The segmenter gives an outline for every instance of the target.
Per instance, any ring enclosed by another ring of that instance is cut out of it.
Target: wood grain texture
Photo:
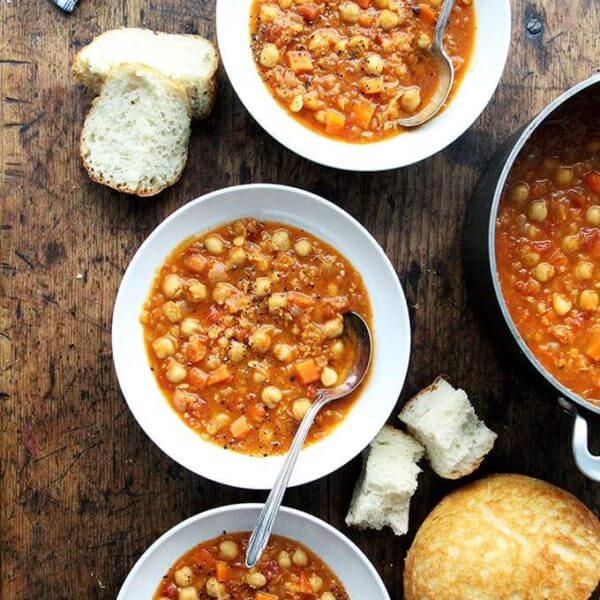
[[[266,494],[225,488],[196,477],[169,460],[140,432],[120,394],[111,361],[110,325],[113,302],[124,268],[141,242],[162,219],[191,199],[222,186],[253,182],[275,182],[298,186],[329,198],[358,218],[377,238],[396,267],[408,298],[414,334],[411,367],[399,405],[442,372],[472,395],[481,416],[499,433],[498,444],[481,471],[515,471],[545,479],[574,493],[596,512],[600,511],[600,488],[576,472],[570,452],[570,420],[558,409],[555,398],[498,352],[474,315],[463,281],[460,241],[467,200],[482,169],[502,140],[568,87],[590,75],[598,66],[600,6],[596,0],[556,0],[514,0],[512,48],[503,81],[488,108],[469,131],[442,153],[413,167],[376,175],[349,174],[314,165],[285,150],[261,130],[243,108],[221,72],[218,102],[208,122],[195,124],[188,165],[180,183],[153,200],[130,199],[88,181],[78,155],[78,137],[91,97],[73,83],[69,68],[74,53],[103,30],[124,25],[216,36],[212,0],[83,0],[69,17],[45,0],[0,0],[0,225],[1,247],[0,394],[1,462],[0,597],[4,599],[112,599],[136,559],[157,536],[186,517],[220,504],[262,500]],[[402,539],[383,533],[349,531],[342,523],[360,465],[355,461],[328,478],[288,493],[286,503],[324,518],[354,539],[378,568],[394,599],[401,599],[402,560],[420,522],[445,493],[458,484],[441,481],[427,470],[412,506],[410,534]],[[534,36],[525,30],[529,18],[540,18],[544,31]]]

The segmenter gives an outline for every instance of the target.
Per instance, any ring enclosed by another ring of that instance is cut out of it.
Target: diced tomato
[[[306,294],[298,292],[288,292],[286,295],[286,301],[293,305],[297,306],[301,308],[307,308],[312,306],[315,304],[315,300]]]
[[[198,390],[200,390],[206,387],[209,376],[206,372],[199,368],[195,367],[189,370],[187,379],[190,384]]]
[[[263,567],[261,567],[261,570],[265,576],[269,581],[274,577],[278,576],[281,572],[281,568],[275,560],[271,560]]]
[[[215,566],[215,560],[208,550],[201,548],[194,553],[193,560],[200,569],[205,572],[209,572],[213,570]]]
[[[581,189],[577,188],[573,188],[568,191],[567,195],[571,202],[571,204],[580,209],[585,207],[586,203],[586,198]]]
[[[307,576],[304,572],[301,572],[299,576],[298,586],[301,593],[307,594],[312,593],[312,587],[309,580]]]
[[[226,365],[221,365],[211,373],[208,377],[207,381],[207,385],[211,385],[223,382],[227,380],[231,377],[231,373]]]
[[[370,0],[358,0],[358,3],[361,8],[365,9],[369,8],[370,4]]]
[[[547,258],[550,263],[556,266],[564,266],[568,265],[568,260],[564,253],[560,249],[555,249]]]
[[[318,17],[319,11],[317,7],[311,6],[301,5],[296,8],[296,12],[304,18],[304,20],[309,21],[309,22],[313,21]]]
[[[170,583],[163,587],[161,592],[163,596],[164,596],[170,599],[175,599],[177,595],[177,587],[174,583]]]
[[[586,176],[586,185],[591,192],[598,194],[600,194],[600,172],[596,171],[590,171]]]
[[[531,246],[535,249],[535,251],[539,253],[544,254],[549,251],[552,246],[551,242],[547,240],[543,240],[545,241],[540,241],[532,242]]]
[[[437,15],[430,5],[421,2],[418,6],[419,10],[419,14],[423,21],[429,24],[435,24]]]

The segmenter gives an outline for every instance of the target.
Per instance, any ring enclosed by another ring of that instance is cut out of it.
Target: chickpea
[[[294,249],[297,255],[301,257],[306,257],[311,253],[312,249],[312,243],[306,239],[302,239],[297,241],[294,245]]]
[[[600,227],[600,205],[593,205],[588,208],[586,212],[586,219],[587,223],[595,227]]]
[[[293,564],[300,567],[305,567],[308,563],[308,557],[306,553],[302,548],[299,547],[294,550],[292,557]]]
[[[528,210],[528,215],[531,220],[540,223],[544,221],[548,215],[548,210],[547,205],[545,200],[541,199],[540,200],[536,200],[531,203]]]
[[[168,337],[164,336],[158,338],[152,342],[152,347],[157,358],[159,359],[163,359],[174,354],[176,349],[174,341]]]
[[[202,327],[198,319],[188,317],[181,322],[180,328],[181,334],[185,337],[189,337],[192,335],[201,331]]]
[[[384,31],[389,31],[398,26],[399,22],[399,17],[397,13],[387,9],[381,11],[379,18],[379,25]]]
[[[314,593],[317,593],[322,589],[323,585],[323,581],[321,577],[315,574],[312,574],[309,578],[309,582]]]
[[[541,258],[540,254],[539,253],[528,251],[530,252],[526,252],[522,259],[524,264],[527,266],[532,267],[538,264]]]
[[[273,21],[277,17],[280,12],[279,7],[272,4],[263,4],[260,9],[260,19],[263,21]]]
[[[236,267],[240,267],[246,263],[247,257],[246,252],[241,248],[237,248],[232,251],[230,258],[230,264]]]
[[[276,344],[273,349],[273,353],[278,360],[282,362],[288,362],[291,360],[293,353],[293,349],[290,345],[286,344]]]
[[[266,43],[263,47],[260,53],[259,60],[261,65],[267,68],[272,68],[276,66],[279,62],[280,58],[280,54],[278,49],[276,45],[272,43]]]
[[[220,237],[215,235],[211,235],[206,238],[204,242],[207,252],[213,255],[219,255],[223,253],[225,249],[225,246],[223,241]]]
[[[329,41],[324,35],[314,34],[310,40],[308,45],[308,49],[312,52],[320,54],[324,54],[329,48]]]
[[[277,403],[281,402],[283,396],[281,391],[278,387],[272,386],[268,386],[264,388],[261,394],[261,398],[262,400],[268,408],[274,408]]]
[[[207,275],[209,282],[214,283],[227,280],[227,274],[225,266],[222,262],[216,261],[209,270]]]
[[[219,555],[221,559],[230,561],[235,559],[238,555],[239,552],[237,544],[235,542],[226,540],[227,541],[222,541],[219,545]]]
[[[256,370],[255,370],[252,376],[253,382],[260,385],[266,381],[267,377],[264,371],[259,369],[258,369]]]
[[[363,62],[363,67],[366,72],[371,75],[377,76],[382,74],[384,69],[385,63],[383,58],[379,54],[373,53],[369,53],[365,58]]]
[[[245,240],[244,236],[238,235],[240,236],[236,236],[233,240],[233,245],[237,247],[241,247],[244,245],[245,241]]]
[[[320,596],[320,600],[336,600],[334,594],[328,591],[326,592],[325,592]]]
[[[338,379],[338,374],[333,368],[329,367],[324,367],[321,373],[321,383],[326,387],[332,387],[337,383]]]
[[[176,303],[172,301],[167,301],[162,307],[162,312],[171,323],[176,323],[181,320],[182,316],[182,312],[180,306]]]
[[[182,382],[187,376],[187,372],[185,368],[181,364],[174,360],[173,360],[168,367],[166,371],[166,376],[169,382],[177,384]]]
[[[591,290],[585,290],[581,292],[579,299],[579,306],[581,310],[590,311],[597,311],[600,301],[600,297],[597,291]]]
[[[174,576],[175,583],[180,587],[184,587],[191,586],[193,582],[194,576],[192,569],[187,566],[182,567],[182,568],[175,571]]]
[[[210,577],[206,582],[205,586],[206,594],[211,598],[219,598],[224,595],[225,591],[225,586],[221,583],[214,577]]]
[[[182,295],[183,289],[183,280],[176,274],[168,274],[164,279],[162,283],[162,290],[164,294],[167,298],[176,298]]]
[[[292,406],[292,413],[294,417],[297,421],[301,421],[304,417],[312,405],[312,403],[306,398],[295,400]]]
[[[555,273],[555,267],[549,263],[543,262],[538,264],[534,271],[534,275],[537,280],[543,283],[548,281],[554,277]]]
[[[356,35],[351,38],[348,42],[348,47],[351,52],[355,54],[359,54],[368,50],[370,43],[369,39],[364,36]]]
[[[431,46],[432,42],[431,38],[428,34],[424,32],[420,32],[418,37],[417,40],[417,45],[420,49],[425,50],[429,49]]]
[[[292,564],[290,554],[286,551],[281,551],[278,556],[278,565],[282,568],[286,569],[290,568]]]
[[[190,295],[190,300],[195,303],[204,300],[208,297],[208,289],[206,285],[197,281],[193,280],[193,282],[188,286],[188,290]]]
[[[337,339],[331,348],[332,353],[335,358],[339,358],[343,355],[344,349],[344,344],[341,340]]]
[[[207,261],[201,254],[195,253],[185,257],[184,262],[185,266],[190,270],[196,273],[202,273],[205,269],[207,265]]]
[[[338,317],[325,322],[323,328],[326,338],[332,339],[341,336],[344,330],[344,322],[342,317]]]
[[[511,190],[510,196],[513,201],[518,204],[522,204],[529,199],[530,192],[529,187],[527,183],[522,182],[513,186]]]
[[[259,297],[263,297],[271,293],[271,287],[272,283],[270,278],[266,277],[258,277],[254,283],[253,288],[255,295]]]
[[[569,298],[562,294],[554,293],[552,297],[552,305],[555,313],[559,316],[564,316],[571,311],[572,307],[572,302]]]
[[[400,99],[401,108],[407,112],[415,112],[421,104],[421,95],[420,88],[416,87],[412,87],[407,89]]]
[[[180,589],[178,593],[178,600],[199,600],[199,596],[197,590],[193,587],[186,587]]]
[[[251,573],[247,573],[245,578],[248,586],[254,589],[258,589],[265,586],[267,582],[266,577],[262,573],[258,572],[253,572]]]
[[[586,261],[580,261],[575,267],[575,272],[574,272],[576,279],[581,280],[587,280],[592,278],[593,274],[594,267],[593,263]]]
[[[286,251],[290,249],[291,245],[290,236],[288,232],[284,230],[279,230],[274,233],[271,239],[271,245],[274,250],[281,251]]]
[[[286,306],[286,298],[284,294],[280,293],[275,293],[270,296],[268,302],[269,312],[276,312],[277,310]]]
[[[341,18],[347,23],[353,24],[359,21],[360,13],[360,9],[359,5],[354,2],[348,1],[342,3],[339,8]]]
[[[246,346],[242,343],[233,339],[230,344],[228,355],[232,363],[236,364],[242,361],[246,354]]]
[[[556,184],[562,187],[566,187],[572,183],[574,176],[573,169],[565,167],[560,167],[554,174],[554,180]]]
[[[211,436],[213,436],[230,423],[231,419],[227,414],[223,413],[219,413],[209,421],[205,425],[206,432]]]
[[[579,241],[577,235],[569,235],[564,237],[561,246],[562,250],[567,253],[571,253],[576,251],[579,247]]]
[[[255,351],[264,354],[269,350],[271,343],[271,338],[267,332],[264,328],[259,328],[250,336],[249,341],[250,347]]]
[[[228,283],[222,282],[218,282],[213,290],[213,299],[216,303],[221,305],[224,304],[225,300],[230,297],[236,292],[236,288],[232,285]]]

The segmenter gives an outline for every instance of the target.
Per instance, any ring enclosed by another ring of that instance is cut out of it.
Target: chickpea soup
[[[570,390],[600,406],[600,117],[597,109],[599,97],[595,102],[569,105],[569,112],[558,116],[542,126],[523,149],[510,174],[501,202],[496,225],[496,254],[498,274],[503,294],[512,319],[527,345],[545,368]]]
[[[183,556],[171,567],[158,588],[153,600],[202,600],[210,598],[224,600],[304,600],[310,598],[316,600],[350,600],[342,584],[326,564],[315,554],[299,543],[278,535],[272,535],[259,563],[252,569],[245,568],[244,560],[250,532],[228,534],[198,545]]]
[[[303,124],[325,135],[352,142],[368,142],[399,133],[402,129],[397,120],[414,114],[427,104],[436,88],[439,75],[435,61],[429,53],[442,2],[438,0],[420,2],[404,0],[254,0],[251,16],[251,42],[256,64],[265,83],[276,100]],[[475,11],[472,0],[457,0],[446,31],[445,47],[452,59],[456,76],[454,91],[458,87],[473,51],[476,27]]]
[[[258,456],[283,453],[288,449],[299,424],[313,401],[319,387],[332,387],[343,380],[356,359],[356,342],[344,330],[343,313],[353,310],[370,322],[370,303],[361,276],[343,256],[329,245],[306,232],[290,226],[246,218],[225,225],[181,244],[160,268],[141,316],[150,364],[159,385],[173,407],[188,425],[207,439],[227,449]],[[309,442],[323,438],[346,416],[359,391],[355,394],[329,406],[318,416],[309,436]]]

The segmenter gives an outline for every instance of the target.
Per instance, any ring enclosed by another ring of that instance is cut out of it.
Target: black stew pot
[[[534,370],[549,385],[555,390],[560,406],[574,416],[574,426],[572,445],[575,461],[581,472],[594,481],[600,481],[600,457],[592,455],[588,447],[588,419],[600,414],[600,407],[569,390],[547,371],[530,350],[514,325],[503,297],[496,269],[495,244],[495,223],[503,188],[514,163],[524,145],[541,124],[559,109],[568,111],[568,103],[585,94],[597,95],[600,91],[600,73],[597,74],[573,87],[546,107],[532,122],[512,137],[493,158],[478,183],[473,195],[467,216],[463,248],[466,273],[470,283],[477,282],[477,304],[487,322],[492,328],[499,342],[507,344],[512,351],[517,349],[530,369]]]

